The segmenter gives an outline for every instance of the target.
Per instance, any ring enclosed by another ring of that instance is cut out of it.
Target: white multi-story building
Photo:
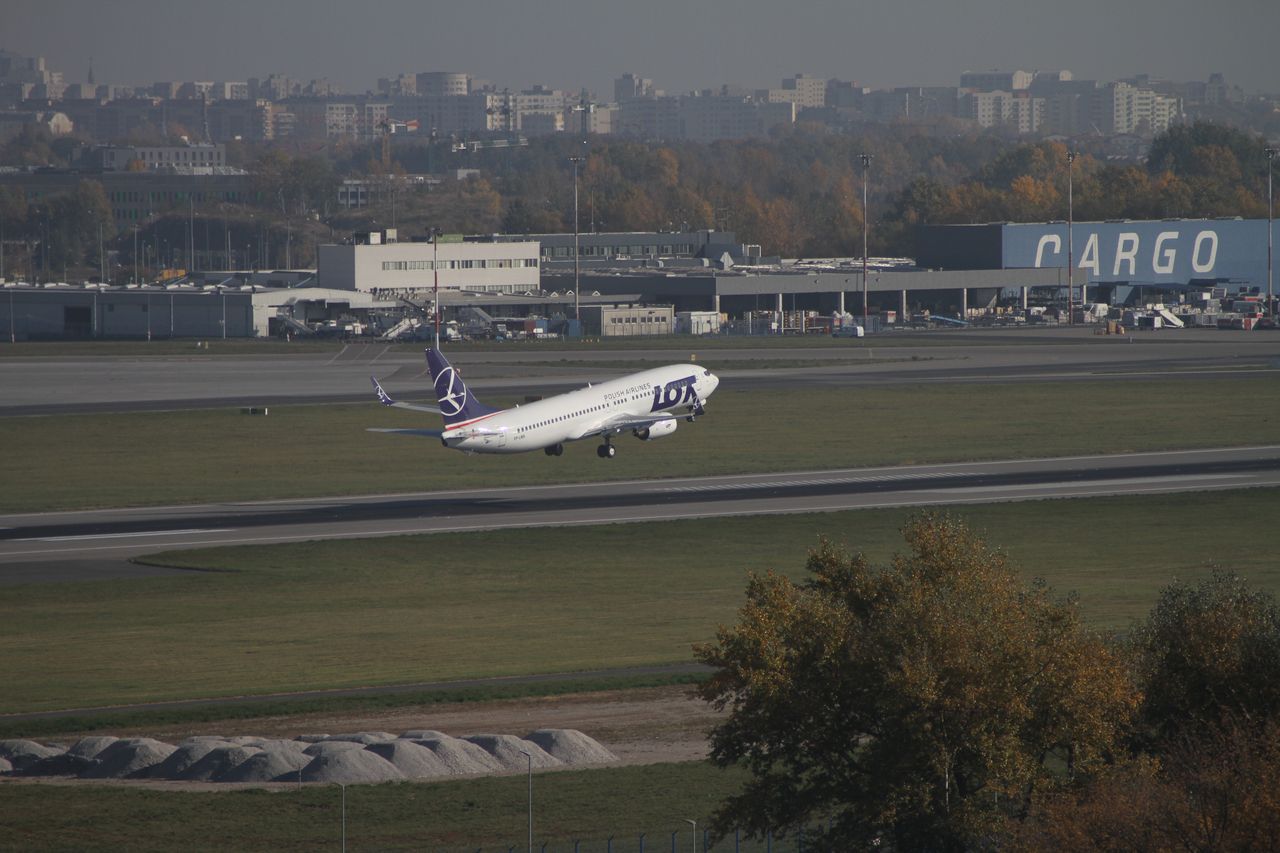
[[[1042,123],[1045,109],[1044,98],[1027,97],[1025,92],[1015,93],[1003,91],[965,93],[960,99],[960,111],[963,116],[973,119],[981,127],[1004,127],[1022,134],[1038,132]]]
[[[457,241],[425,242],[395,242],[394,232],[376,232],[349,244],[321,245],[318,251],[319,282],[322,287],[373,293],[391,297],[398,295],[421,296],[432,291],[438,273],[438,283],[441,290],[499,293],[537,292],[540,288],[539,245],[536,241],[512,242]]]
[[[1177,98],[1161,95],[1148,88],[1137,87],[1125,82],[1115,82],[1100,88],[1097,92],[1097,104],[1095,110],[1095,120],[1102,131],[1108,133],[1150,136],[1166,131],[1181,114],[1181,107]]]
[[[94,154],[101,157],[100,166],[105,171],[121,171],[139,168],[130,164],[137,161],[144,170],[155,170],[173,167],[202,167],[213,168],[226,166],[225,146],[221,144],[193,144],[178,146],[109,146],[98,149]]]
[[[799,108],[820,108],[826,105],[826,97],[827,81],[807,74],[798,74],[790,78],[786,78],[781,81],[781,88],[768,90],[764,99],[770,102],[792,102]]]

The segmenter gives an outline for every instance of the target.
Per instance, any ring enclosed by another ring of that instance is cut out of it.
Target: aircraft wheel
[[[563,455],[564,452],[564,448],[563,444],[556,444],[554,447],[554,455],[558,457]]]
[[[606,444],[598,447],[597,451],[599,458],[614,458],[617,449],[611,444]]]
[[[558,445],[552,445],[544,448],[544,453],[548,456],[554,456],[559,455],[557,452]]]

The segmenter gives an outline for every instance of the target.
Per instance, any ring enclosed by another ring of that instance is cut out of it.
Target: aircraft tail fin
[[[426,359],[446,428],[452,428],[500,411],[479,403],[460,375],[438,348],[432,347],[426,351]]]

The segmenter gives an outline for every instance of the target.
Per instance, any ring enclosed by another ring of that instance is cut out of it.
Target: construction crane
[[[385,117],[378,125],[381,135],[381,161],[384,171],[389,172],[391,164],[390,157],[390,135],[398,132],[416,132],[420,125],[419,120],[399,121]]]
[[[529,144],[527,138],[521,135],[517,135],[512,138],[506,138],[483,140],[457,141],[452,143],[452,152],[475,152],[483,148],[496,148],[525,147]]]

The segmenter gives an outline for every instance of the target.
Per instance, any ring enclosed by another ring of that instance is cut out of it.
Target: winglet
[[[385,390],[380,384],[375,377],[370,376],[373,385],[378,399],[381,404],[388,406],[394,406],[396,402]]]

